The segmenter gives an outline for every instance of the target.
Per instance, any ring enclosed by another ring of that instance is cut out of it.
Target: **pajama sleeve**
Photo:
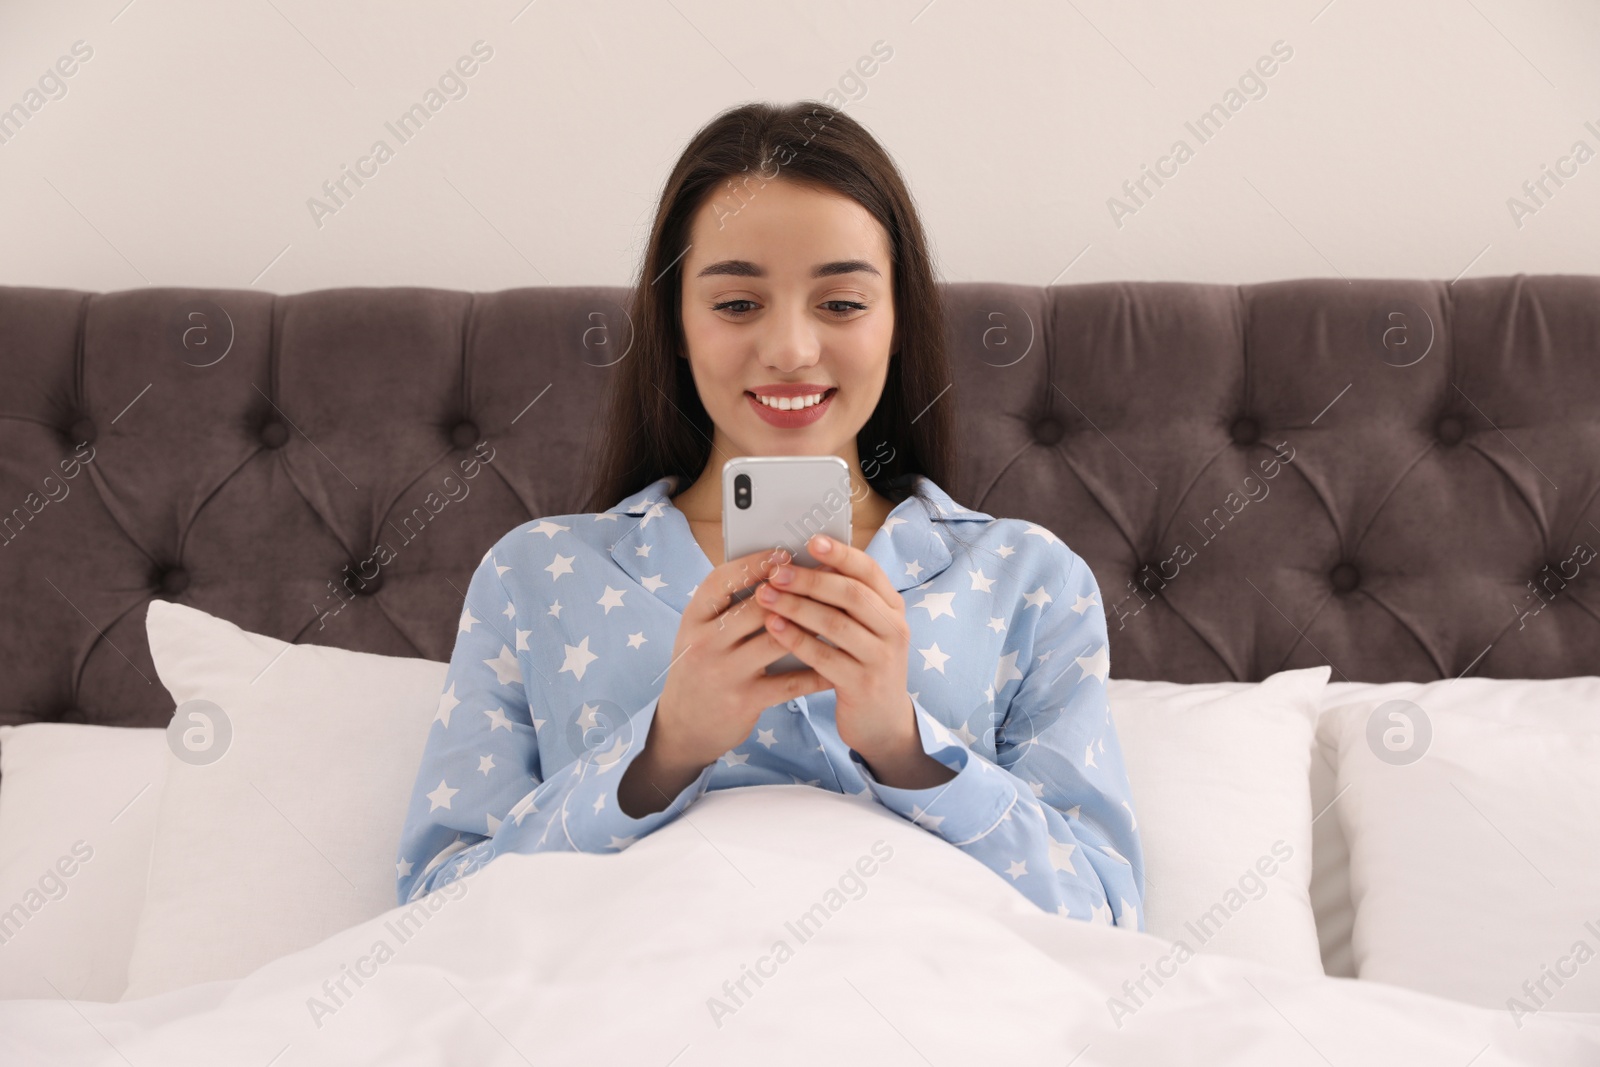
[[[1087,564],[1060,541],[1047,545],[1059,580],[1040,583],[1051,594],[1014,664],[1027,666],[1021,675],[1003,658],[994,682],[996,708],[1009,687],[1014,687],[1003,715],[992,714],[997,763],[985,758],[913,700],[922,751],[957,773],[947,784],[921,789],[901,789],[878,783],[858,753],[850,752],[875,798],[886,807],[976,857],[1046,911],[1143,930],[1143,857],[1120,747],[1110,715],[1105,684],[1109,668],[1107,628],[1095,578]]]
[[[403,824],[397,866],[397,899],[402,905],[437,889],[504,852],[576,851],[615,852],[673,819],[707,789],[713,763],[661,810],[635,820],[618,806],[617,785],[645,745],[660,694],[624,718],[571,723],[549,710],[546,680],[560,670],[562,643],[558,635],[528,643],[542,625],[539,617],[525,618],[506,589],[494,560],[497,545],[482,561],[471,579],[438,713],[429,726],[421,762]],[[546,768],[540,763],[540,731],[576,729],[582,754],[563,766]]]

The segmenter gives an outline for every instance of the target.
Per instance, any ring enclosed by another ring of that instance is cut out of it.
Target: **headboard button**
[[[162,595],[166,597],[175,597],[182,594],[189,587],[190,577],[185,568],[178,566],[173,566],[160,574],[158,584]]]
[[[281,422],[275,420],[264,423],[260,428],[258,435],[262,444],[269,448],[276,449],[283,447],[287,442],[289,436],[287,427]]]
[[[1248,416],[1242,416],[1234,420],[1230,428],[1230,436],[1237,445],[1246,446],[1256,443],[1260,438],[1260,427],[1256,420]]]
[[[362,573],[360,563],[349,563],[344,570],[350,582],[349,586],[355,594],[369,596],[374,594],[382,587],[384,580],[384,573],[381,566],[370,579]]]
[[[1343,593],[1353,591],[1360,584],[1360,574],[1358,570],[1353,564],[1346,562],[1341,562],[1330,571],[1330,581],[1336,591]]]
[[[75,447],[84,443],[94,443],[98,431],[92,419],[85,416],[75,420],[67,430],[70,442]]]
[[[451,431],[450,438],[453,446],[459,449],[467,449],[473,446],[480,438],[478,427],[470,420],[463,419]]]
[[[1465,434],[1465,427],[1461,419],[1455,416],[1448,415],[1439,419],[1436,428],[1436,434],[1439,441],[1443,444],[1451,446],[1458,444],[1463,438]]]
[[[1064,427],[1055,419],[1047,417],[1034,423],[1032,431],[1036,441],[1042,445],[1049,446],[1058,443],[1064,435]]]

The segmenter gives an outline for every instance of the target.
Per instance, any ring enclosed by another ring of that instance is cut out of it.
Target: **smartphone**
[[[807,548],[810,537],[819,532],[846,545],[851,544],[851,492],[848,463],[838,456],[739,456],[725,462],[722,473],[724,560],[762,550],[783,548],[791,555],[793,565],[814,567],[820,565]],[[788,652],[765,668],[768,675],[803,669],[808,666]],[[754,592],[754,585],[735,594],[734,605]]]

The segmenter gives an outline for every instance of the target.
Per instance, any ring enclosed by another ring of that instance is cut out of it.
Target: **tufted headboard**
[[[955,379],[940,401],[957,406],[962,466],[950,493],[973,508],[1048,525],[1091,564],[1103,591],[1114,676],[1182,681],[1256,680],[1283,668],[1332,663],[1334,681],[1423,680],[1462,675],[1537,677],[1600,673],[1600,353],[1600,276],[1516,276],[1457,281],[1307,280],[1239,286],[1148,282],[1049,287],[947,283]],[[629,340],[623,288],[539,288],[480,293],[408,288],[352,288],[279,296],[252,291],[155,288],[106,294],[0,286],[0,687],[0,724],[54,719],[116,725],[165,725],[172,706],[153,669],[143,630],[147,602],[168,596],[280,639],[448,660],[469,572],[505,530],[532,517],[585,510],[584,462],[594,446],[604,389]]]

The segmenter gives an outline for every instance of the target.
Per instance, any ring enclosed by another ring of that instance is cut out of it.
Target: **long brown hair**
[[[890,247],[897,344],[877,407],[857,435],[858,456],[869,485],[896,504],[905,499],[919,473],[955,496],[954,414],[943,305],[920,220],[900,172],[880,144],[854,119],[815,100],[783,105],[751,103],[730,108],[715,117],[692,138],[666,180],[630,304],[631,349],[616,365],[596,468],[587,510],[602,511],[667,474],[679,475],[679,491],[699,477],[710,457],[713,425],[701,402],[690,371],[681,316],[682,263],[695,213],[710,196],[722,194],[737,208],[739,190],[771,180],[791,180],[829,188],[863,206],[886,231]]]

